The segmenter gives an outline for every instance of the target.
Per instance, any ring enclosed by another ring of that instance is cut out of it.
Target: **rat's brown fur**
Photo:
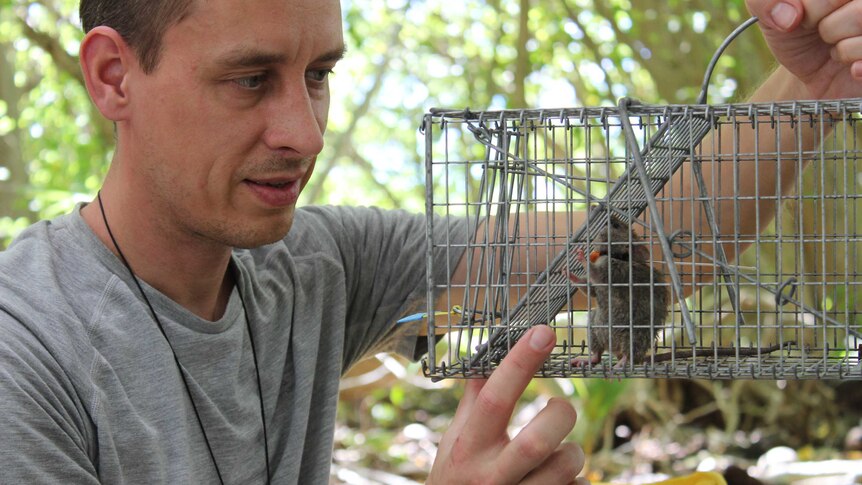
[[[588,270],[589,290],[596,307],[589,312],[591,345],[591,357],[588,361],[574,360],[573,365],[582,365],[589,361],[594,365],[600,362],[603,352],[609,349],[618,359],[618,367],[629,361],[636,365],[643,362],[668,314],[669,293],[663,272],[649,265],[650,254],[642,239],[621,221],[613,217],[610,220],[610,240],[607,231],[602,231],[593,242],[600,254],[594,261],[588,264],[582,250],[576,255]],[[577,278],[569,274],[570,279],[579,282]],[[610,275],[611,285],[607,285]]]

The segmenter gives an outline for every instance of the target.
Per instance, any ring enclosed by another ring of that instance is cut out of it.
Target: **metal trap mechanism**
[[[430,378],[487,376],[523,334],[533,325],[548,324],[558,333],[558,347],[537,375],[551,377],[674,377],[778,379],[862,379],[862,312],[857,304],[862,300],[862,168],[860,138],[862,99],[827,102],[793,102],[762,104],[650,106],[624,100],[617,107],[502,111],[434,110],[425,116],[428,275],[435,274],[433,252],[462,252],[469,271],[465,282],[429,280],[427,327],[444,342],[431,350],[423,368]],[[435,215],[465,217],[473,229],[467,241],[431,235],[446,228],[435,224]]]

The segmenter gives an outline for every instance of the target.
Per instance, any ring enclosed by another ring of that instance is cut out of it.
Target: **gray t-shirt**
[[[74,213],[30,226],[0,257],[0,483],[217,483],[215,470],[170,349],[124,266],[94,235],[79,214],[80,206]],[[339,380],[345,370],[392,333],[395,319],[422,306],[425,299],[425,217],[365,208],[310,207],[297,210],[293,227],[284,241],[256,249],[234,251],[233,260],[252,331],[261,375],[273,483],[328,483]],[[203,321],[148,285],[143,285],[185,372],[225,483],[263,483],[265,467],[257,384],[242,303],[235,288],[222,319],[215,322]],[[439,240],[465,241],[466,227],[463,220],[439,221]],[[453,269],[460,254],[440,250],[435,263],[437,282]],[[395,340],[395,350],[411,356],[418,339],[405,333]]]

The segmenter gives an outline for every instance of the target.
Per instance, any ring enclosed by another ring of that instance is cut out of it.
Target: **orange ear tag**
[[[595,250],[591,252],[590,253],[589,258],[591,263],[595,263],[596,261],[600,256],[600,255],[599,251]]]

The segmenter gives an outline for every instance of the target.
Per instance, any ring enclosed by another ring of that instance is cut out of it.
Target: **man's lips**
[[[257,200],[261,202],[266,206],[274,208],[286,207],[295,204],[298,198],[301,188],[301,184],[302,176],[298,177],[281,177],[263,178],[245,179],[243,182],[250,190]]]
[[[248,179],[245,181],[254,184],[268,186],[277,188],[281,188],[295,181],[296,180],[258,180]]]

